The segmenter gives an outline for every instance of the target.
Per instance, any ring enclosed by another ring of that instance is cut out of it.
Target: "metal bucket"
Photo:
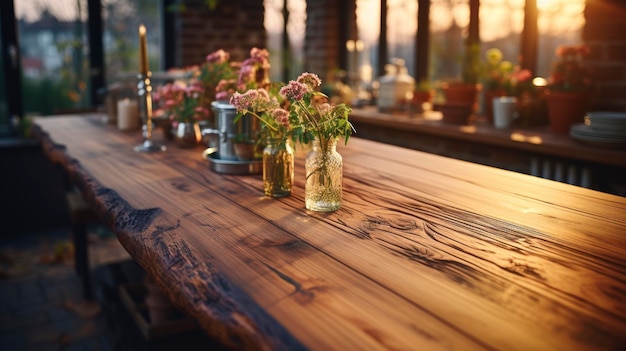
[[[225,101],[214,101],[211,105],[215,118],[216,124],[215,128],[202,129],[202,135],[209,135],[209,148],[216,148],[217,158],[223,160],[238,160],[233,147],[234,142],[234,138],[239,137],[248,140],[256,140],[258,134],[260,130],[260,122],[252,116],[243,116],[234,124],[234,120],[237,114],[236,109],[234,106]]]

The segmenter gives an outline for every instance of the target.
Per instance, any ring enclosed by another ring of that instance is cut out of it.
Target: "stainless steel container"
[[[233,148],[234,138],[250,140],[256,140],[261,127],[259,120],[251,116],[243,116],[235,123],[234,121],[237,114],[236,108],[226,101],[214,101],[211,105],[215,118],[216,124],[215,128],[207,128],[202,130],[202,135],[209,135],[209,147],[218,149],[214,152],[219,160],[238,160]]]

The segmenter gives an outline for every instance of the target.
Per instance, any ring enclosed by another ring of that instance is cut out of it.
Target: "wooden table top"
[[[441,113],[434,111],[412,116],[406,113],[392,114],[379,112],[374,108],[354,109],[350,119],[359,131],[359,125],[367,124],[383,128],[409,131],[465,141],[530,152],[543,155],[560,157],[568,159],[620,167],[626,167],[626,149],[625,144],[602,144],[577,141],[568,135],[549,132],[546,127],[538,127],[499,129],[479,121],[471,124],[461,125],[446,123],[441,120]]]
[[[212,172],[201,156],[202,148],[180,149],[170,142],[165,153],[147,154],[132,151],[141,141],[141,133],[122,133],[97,116],[36,118],[33,130],[51,159],[62,164],[113,230],[126,249],[156,280],[173,302],[198,320],[204,329],[233,349],[286,350],[302,349],[319,350],[592,350],[623,349],[626,344],[626,198],[543,179],[356,138],[338,149],[344,160],[344,190],[342,208],[334,213],[314,213],[304,209],[304,153],[297,153],[295,185],[292,196],[272,200],[263,196],[261,177],[224,175]],[[159,130],[154,140],[163,141]]]

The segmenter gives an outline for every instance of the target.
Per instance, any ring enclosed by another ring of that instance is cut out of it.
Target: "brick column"
[[[305,60],[304,64],[305,70],[319,75],[324,81],[330,71],[340,69],[345,70],[347,66],[347,51],[345,46],[348,39],[356,39],[356,0],[307,0],[307,14],[304,53]]]
[[[623,0],[588,0],[584,12],[586,22],[583,31],[583,41],[590,46],[591,54],[587,61],[592,73],[593,82],[595,89],[591,108],[595,110],[618,111],[626,111],[626,37],[623,33],[626,33],[626,5]]]
[[[267,33],[264,26],[264,6],[262,0],[218,1],[217,7],[213,10],[209,9],[204,0],[181,0],[185,8],[175,14],[175,48],[176,54],[174,60],[176,66],[181,67],[200,64],[204,62],[206,55],[218,49],[223,49],[231,54],[231,58],[236,61],[241,61],[248,57],[251,47],[267,48]]]

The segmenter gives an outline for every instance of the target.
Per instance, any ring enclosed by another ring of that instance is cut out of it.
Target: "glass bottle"
[[[333,138],[329,140],[320,140],[316,138],[312,142],[312,151],[307,155],[305,163],[306,176],[305,189],[305,205],[308,210],[320,212],[330,212],[339,209],[341,205],[342,191],[342,156],[336,151],[337,139]]]
[[[294,177],[294,154],[292,148],[285,138],[268,138],[267,143],[263,151],[263,177],[264,195],[271,197],[284,197],[290,195],[292,189]]]

